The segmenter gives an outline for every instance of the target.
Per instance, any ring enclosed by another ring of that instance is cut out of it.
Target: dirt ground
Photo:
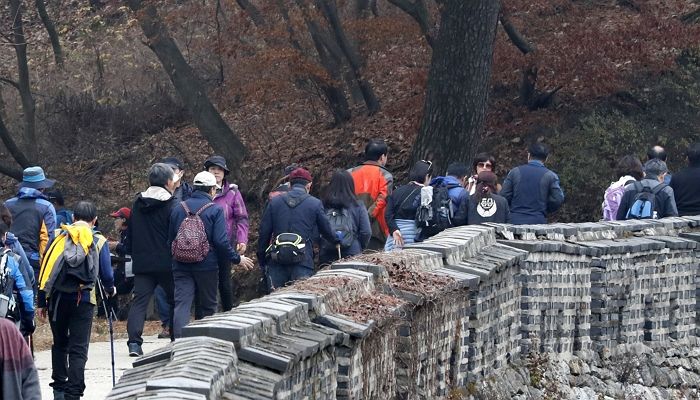
[[[50,349],[53,342],[51,330],[48,321],[43,321],[39,319],[37,322],[37,328],[33,335],[34,345],[34,351],[36,352]],[[91,342],[102,342],[109,341],[109,330],[108,323],[105,319],[96,317],[93,322],[91,340]],[[155,335],[161,332],[161,327],[160,321],[146,321],[144,328],[143,336]],[[114,321],[113,326],[115,340],[116,338],[127,338],[126,321]]]

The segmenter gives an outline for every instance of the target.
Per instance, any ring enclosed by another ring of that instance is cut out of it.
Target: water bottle
[[[658,213],[655,209],[653,212],[653,219],[658,219]]]

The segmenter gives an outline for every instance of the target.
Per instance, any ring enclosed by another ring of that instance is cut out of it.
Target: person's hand
[[[404,245],[405,244],[402,236],[400,231],[399,230],[395,230],[392,235],[394,240],[395,247],[400,248],[402,248]]]
[[[247,245],[244,243],[238,243],[236,247],[236,251],[240,254],[244,254],[245,253],[247,249]]]
[[[254,263],[252,259],[242,255],[240,257],[240,261],[238,265],[246,270],[250,270],[254,267]]]
[[[48,311],[47,313],[48,309],[45,307],[41,308],[39,308],[38,311],[39,318],[43,321],[44,321],[47,319]]]

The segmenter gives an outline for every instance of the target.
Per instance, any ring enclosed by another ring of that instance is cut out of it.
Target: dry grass
[[[34,351],[50,350],[53,341],[51,330],[48,321],[37,320],[37,329],[33,335],[34,345]],[[93,322],[91,338],[91,342],[102,342],[109,341],[109,330],[107,320],[100,318],[96,318]],[[143,336],[158,334],[161,330],[161,326],[160,321],[146,321]],[[126,321],[114,321],[113,330],[114,328],[114,338],[127,338]]]

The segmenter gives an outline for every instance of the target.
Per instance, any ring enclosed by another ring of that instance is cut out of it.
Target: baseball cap
[[[288,176],[290,180],[301,179],[305,180],[308,182],[312,182],[312,177],[309,171],[303,168],[298,168],[291,172],[292,173]]]
[[[195,176],[193,181],[193,185],[198,186],[217,186],[216,178],[213,174],[207,171],[202,171]]]
[[[111,213],[110,216],[114,218],[122,218],[129,219],[131,211],[129,207],[123,207],[119,209],[118,210]]]

